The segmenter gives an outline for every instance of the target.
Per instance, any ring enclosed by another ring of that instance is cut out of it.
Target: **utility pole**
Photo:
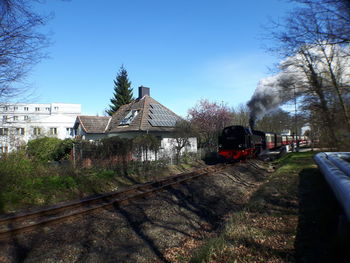
[[[294,109],[295,107],[294,111],[295,127],[295,137],[296,149],[295,147],[296,152],[299,152],[299,146],[298,135],[297,116],[297,102],[296,89],[295,85],[293,85],[294,97]]]

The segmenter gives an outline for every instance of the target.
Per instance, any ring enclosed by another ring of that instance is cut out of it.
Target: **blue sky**
[[[210,1],[206,0],[103,0],[99,1],[85,0],[57,1],[51,0],[38,7],[41,13],[54,12],[55,17],[42,29],[46,32],[52,32],[52,44],[47,50],[50,57],[38,64],[30,74],[28,80],[35,90],[35,102],[45,103],[58,102],[82,104],[82,113],[88,115],[101,114],[108,105],[113,93],[113,82],[122,63],[127,70],[136,97],[140,84],[151,88],[151,96],[180,115],[186,116],[188,109],[192,107],[201,99],[226,103],[230,106],[236,106],[249,100],[253,93],[259,80],[270,74],[268,68],[278,61],[275,57],[265,51],[261,46],[270,44],[262,39],[263,27],[268,21],[268,17],[275,18],[283,16],[290,6],[286,1],[272,0],[259,1],[215,0]]]

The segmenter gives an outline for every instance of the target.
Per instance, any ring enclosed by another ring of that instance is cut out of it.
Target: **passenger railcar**
[[[271,150],[276,149],[282,146],[282,136],[274,133],[266,132],[262,132],[265,137],[266,145],[264,148],[264,149]]]
[[[289,135],[282,135],[282,145],[284,146],[291,145],[293,142],[293,136]]]
[[[265,132],[256,130],[252,130],[246,127],[235,125],[237,126],[230,126],[223,129],[222,133],[219,137],[219,150],[218,154],[227,160],[238,160],[245,159],[249,157],[253,157],[260,153],[264,151],[276,150],[286,146],[294,144],[296,146],[306,146],[310,143],[306,136],[301,136],[281,135],[269,132]]]

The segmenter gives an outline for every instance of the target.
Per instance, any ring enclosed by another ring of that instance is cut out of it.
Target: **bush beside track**
[[[166,176],[196,169],[205,166],[201,161],[191,161],[182,164],[169,166],[161,161],[153,162],[136,162],[130,163],[126,166],[115,167],[114,169],[91,168],[87,169],[79,168],[75,168],[71,165],[53,165],[29,158],[23,151],[9,154],[0,159],[0,214],[4,213],[8,213],[30,208],[55,204],[59,202],[82,198],[86,196],[100,193],[113,191],[139,183],[142,183],[158,179]]]

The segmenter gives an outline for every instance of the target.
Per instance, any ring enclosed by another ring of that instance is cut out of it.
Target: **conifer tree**
[[[116,78],[117,79],[113,81],[114,83],[114,91],[113,98],[109,101],[111,102],[110,107],[110,109],[106,110],[106,113],[111,116],[123,105],[130,103],[133,99],[133,95],[131,85],[131,83],[128,78],[128,74],[126,70],[123,65],[122,65]]]

